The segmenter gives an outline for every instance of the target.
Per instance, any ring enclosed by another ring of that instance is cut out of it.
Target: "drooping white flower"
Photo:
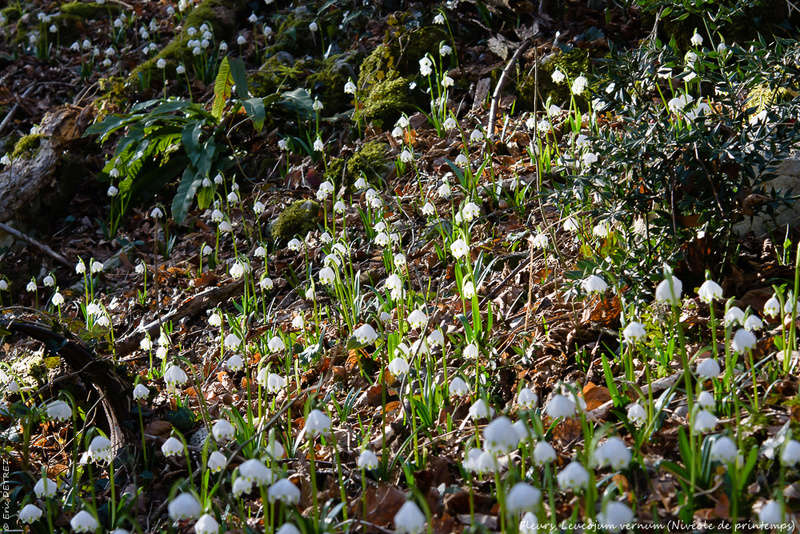
[[[268,493],[268,498],[270,502],[280,501],[287,505],[293,505],[298,503],[301,495],[299,488],[288,479],[283,477],[270,487]]]
[[[763,323],[761,319],[757,316],[753,314],[748,315],[743,324],[744,329],[750,331],[759,330],[763,327]]]
[[[170,437],[161,445],[161,450],[165,457],[169,457],[173,456],[182,455],[184,451],[184,446],[181,440],[174,437]]]
[[[419,508],[413,501],[406,501],[395,515],[394,518],[395,532],[398,534],[421,534],[425,527],[426,521],[426,517]]]
[[[694,430],[699,433],[706,433],[714,430],[718,421],[717,417],[711,413],[701,408],[697,413],[694,420]]]
[[[735,352],[740,354],[745,352],[745,351],[754,349],[757,343],[757,338],[752,332],[743,328],[739,328],[735,333],[731,342],[731,347]]]
[[[172,365],[166,369],[163,377],[166,385],[171,389],[184,385],[188,381],[188,377],[182,369],[176,365]]]
[[[174,521],[197,518],[202,513],[202,507],[196,498],[190,493],[181,493],[168,504],[168,511],[170,518]]]
[[[721,373],[721,369],[719,363],[713,358],[706,358],[697,365],[696,371],[697,375],[703,378],[717,378]]]
[[[783,447],[780,458],[782,464],[791,467],[796,465],[800,460],[800,442],[793,440],[787,440]]]
[[[29,525],[40,519],[43,514],[42,510],[33,504],[28,504],[23,507],[19,514],[19,519],[21,522]]]
[[[402,376],[408,373],[410,367],[408,362],[402,357],[396,357],[389,363],[388,368],[392,375],[397,376]]]
[[[356,86],[352,79],[348,79],[344,87],[344,93],[347,94],[355,95],[356,93]]]
[[[576,403],[566,395],[556,394],[552,396],[545,409],[545,413],[549,416],[554,419],[561,417],[572,417],[576,412]]]
[[[149,389],[144,385],[140,383],[135,386],[133,390],[133,399],[136,401],[145,400],[149,395]]]
[[[301,534],[300,530],[291,523],[285,523],[278,529],[276,534]]]
[[[233,481],[232,488],[232,492],[234,496],[238,498],[244,494],[249,494],[252,490],[253,482],[242,476],[240,476]]]
[[[412,329],[420,329],[424,327],[427,323],[428,319],[426,314],[420,309],[415,309],[408,315],[407,320]]]
[[[630,451],[619,437],[611,437],[595,449],[594,455],[594,459],[600,467],[610,466],[613,470],[620,470],[626,468],[630,462],[632,455]]]
[[[511,489],[506,497],[506,509],[508,513],[515,514],[524,511],[532,511],[537,507],[541,500],[541,491],[527,483],[523,482],[517,482]]]
[[[619,532],[627,525],[632,522],[634,517],[633,513],[629,507],[623,503],[615,501],[610,501],[605,504],[602,511],[597,516],[597,521],[606,530],[610,532]]]
[[[682,292],[682,283],[676,276],[670,276],[670,277],[660,282],[657,286],[655,292],[655,297],[657,301],[673,304],[679,304]]]
[[[724,321],[726,325],[741,324],[744,318],[744,313],[739,307],[735,306],[731,306],[726,312],[724,317]]]
[[[582,281],[582,287],[586,293],[602,293],[606,291],[609,285],[600,277],[593,274],[588,277]]]
[[[577,461],[571,461],[557,476],[557,480],[559,487],[563,490],[571,490],[575,491],[585,489],[589,481],[589,474],[585,468]]]
[[[626,342],[630,343],[634,343],[639,340],[644,338],[646,336],[646,332],[645,328],[643,324],[635,321],[632,321],[627,325],[623,331],[623,338]]]
[[[99,526],[99,523],[91,513],[85,510],[80,510],[70,521],[70,525],[73,531],[77,533],[95,532]]]
[[[708,304],[715,300],[721,300],[723,297],[723,291],[721,286],[712,280],[706,280],[700,287],[698,290],[698,295],[700,300]]]
[[[90,443],[88,447],[88,458],[95,462],[100,462],[107,463],[112,460],[111,441],[107,438],[103,436],[95,436]]]
[[[251,459],[242,463],[238,468],[240,477],[259,486],[271,484],[274,479],[274,473],[268,468],[258,459]]]
[[[35,495],[39,498],[49,498],[55,496],[57,492],[58,488],[56,482],[48,478],[44,477],[38,480],[34,487],[34,491]]]
[[[225,455],[218,451],[213,451],[209,456],[207,462],[207,466],[212,473],[216,473],[222,470],[225,466],[227,462]]]
[[[65,300],[62,294],[57,290],[56,290],[51,299],[52,304],[57,307],[58,307],[64,304]]]
[[[69,404],[62,400],[56,400],[47,405],[46,412],[48,418],[52,420],[61,421],[65,421],[70,419],[72,415],[72,410]]]
[[[581,75],[574,80],[571,86],[571,92],[575,95],[579,95],[583,93],[586,89],[588,85],[588,81],[586,77]]]
[[[456,260],[465,257],[469,252],[469,247],[463,239],[459,238],[454,241],[453,242],[450,247],[452,253]]]
[[[773,318],[779,315],[781,310],[780,303],[778,299],[773,295],[764,305],[763,311],[766,316]]]
[[[334,185],[330,181],[326,181],[321,183],[317,191],[316,196],[317,200],[323,201],[329,197],[334,191]]]
[[[451,396],[462,397],[467,395],[470,393],[470,389],[466,382],[460,377],[456,377],[451,380],[449,387],[449,393]]]
[[[368,345],[373,343],[377,338],[377,334],[371,325],[365,324],[355,330],[353,334],[356,339],[360,344],[364,344]]]
[[[759,512],[759,522],[767,526],[779,527],[783,522],[783,518],[784,514],[780,503],[771,499],[763,506]]]
[[[494,411],[483,398],[479,399],[470,406],[468,414],[471,419],[476,420],[483,419],[487,419],[493,416]]]
[[[379,462],[378,458],[375,453],[368,449],[361,452],[357,461],[357,465],[359,469],[371,470],[377,468]]]
[[[518,394],[517,403],[521,406],[527,409],[533,409],[536,405],[538,401],[538,396],[532,390],[527,387],[523,387]]]
[[[543,465],[554,461],[557,456],[553,447],[547,441],[539,441],[534,448],[533,454],[534,462],[538,465]]]
[[[716,402],[713,395],[707,391],[702,391],[697,397],[696,401],[698,406],[703,409],[709,410],[713,410],[716,406]]]
[[[218,419],[212,427],[212,434],[217,441],[224,442],[233,439],[235,433],[235,429],[231,423],[224,419]]]
[[[233,333],[229,333],[224,339],[224,346],[229,349],[234,350],[238,349],[241,344],[241,338]]]
[[[318,136],[314,142],[313,147],[314,151],[318,152],[322,152],[324,149],[324,145],[322,139]]]
[[[721,436],[716,439],[712,445],[710,452],[710,456],[712,460],[724,463],[731,463],[735,461],[738,455],[737,447],[734,441],[730,438],[726,436]]]
[[[432,72],[432,62],[427,55],[419,60],[419,64],[420,74],[425,77],[429,76]]]
[[[196,523],[195,522],[194,530],[196,534],[218,534],[219,530],[219,525],[213,516],[209,514],[205,514],[200,517]]]
[[[286,347],[283,341],[280,337],[276,335],[269,340],[268,345],[269,350],[273,353],[284,351]]]
[[[330,431],[331,425],[331,420],[327,415],[318,409],[313,409],[307,416],[304,429],[306,436],[314,438],[319,435],[326,434]]]
[[[703,38],[696,30],[693,35],[692,35],[690,39],[690,44],[691,42],[692,46],[698,47],[702,45],[703,41]]]
[[[642,426],[646,420],[647,414],[644,408],[637,402],[629,404],[626,411],[628,420],[636,426]]]
[[[489,423],[484,429],[483,435],[485,442],[485,449],[496,454],[505,454],[515,449],[519,442],[519,436],[513,426],[512,422],[506,416],[501,416]]]

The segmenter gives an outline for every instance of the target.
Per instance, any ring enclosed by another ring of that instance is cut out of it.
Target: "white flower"
[[[417,505],[412,501],[406,501],[395,515],[394,518],[395,532],[398,534],[421,534],[425,528],[426,518]]]
[[[411,151],[407,149],[404,149],[401,153],[399,157],[400,161],[404,163],[409,163],[413,161],[414,159],[413,155]]]
[[[585,292],[590,293],[595,293],[593,292],[601,293],[605,292],[608,288],[608,284],[600,277],[596,275],[591,275],[582,281],[582,287]]]
[[[161,450],[165,457],[169,457],[173,456],[182,455],[184,451],[184,446],[182,442],[178,439],[174,437],[170,437],[161,445]]]
[[[478,142],[484,139],[484,135],[482,131],[476,128],[471,132],[470,137],[470,142]]]
[[[286,348],[284,343],[282,339],[278,336],[273,336],[268,343],[269,350],[273,353],[281,352]]]
[[[670,278],[663,280],[657,286],[655,292],[655,297],[657,301],[673,304],[679,304],[682,292],[682,283],[676,276],[670,276]]]
[[[320,137],[318,136],[314,142],[313,147],[314,151],[321,152],[324,150],[324,145]]]
[[[353,333],[354,336],[360,344],[364,345],[368,345],[373,343],[377,338],[377,334],[371,325],[365,324],[355,330]]]
[[[595,227],[594,234],[600,237],[607,237],[610,230],[610,226],[607,222],[603,221]],[[598,157],[595,153],[591,152],[585,152],[582,157],[582,162],[584,167],[588,167],[592,165],[598,161]]]
[[[326,266],[319,270],[318,276],[319,282],[323,285],[327,285],[332,284],[335,280],[335,273],[333,269]]]
[[[307,436],[314,437],[319,435],[326,434],[330,431],[331,425],[331,421],[329,417],[321,411],[317,409],[313,409],[308,415],[306,419],[304,431]]]
[[[208,514],[205,514],[199,518],[194,527],[195,534],[217,534],[219,531],[219,525],[212,515]]]
[[[288,242],[287,247],[290,251],[299,251],[302,245],[302,243],[299,239],[295,238],[294,238]]]
[[[574,80],[572,84],[571,89],[572,94],[577,95],[582,94],[586,89],[588,85],[588,81],[586,77],[581,75]]]
[[[461,214],[464,221],[469,222],[475,218],[480,215],[480,207],[476,204],[472,202],[468,202],[461,211]]]
[[[433,21],[434,24],[442,25],[445,24],[445,19],[442,13],[438,13],[434,18]]]
[[[137,401],[146,399],[149,395],[149,389],[141,383],[135,386],[133,392],[133,399]]]
[[[245,267],[242,262],[236,261],[230,268],[229,273],[234,280],[237,280],[243,276],[245,272]]]
[[[496,455],[488,451],[482,451],[475,461],[474,464],[474,470],[479,473],[492,473],[500,470],[500,465],[496,457]]]
[[[309,29],[312,33],[317,32],[319,28],[317,23],[314,21],[312,21],[309,25],[308,27]]]
[[[557,480],[559,487],[563,490],[568,490],[570,489],[574,491],[585,488],[589,481],[589,474],[585,468],[577,461],[571,461],[557,476]]]
[[[291,481],[284,477],[269,488],[268,497],[269,501],[273,502],[277,500],[289,505],[298,504],[300,497],[300,491]]]
[[[235,434],[235,429],[231,423],[224,419],[218,419],[212,427],[212,434],[216,440],[222,442],[232,440]]]
[[[168,511],[170,518],[174,521],[178,521],[188,519],[194,519],[200,515],[202,511],[201,505],[193,495],[189,493],[182,493],[171,501],[168,506]]]
[[[513,425],[513,427],[516,432],[518,436],[520,441],[523,442],[528,440],[532,437],[528,428],[522,420],[517,420]]]
[[[23,507],[19,514],[19,520],[24,523],[29,525],[38,520],[43,514],[42,510],[33,504],[28,504],[24,507]]]
[[[70,524],[73,531],[79,533],[92,532],[96,531],[99,526],[98,522],[92,514],[85,510],[82,510],[70,520]]]
[[[763,323],[759,317],[755,315],[749,315],[744,322],[743,326],[747,331],[759,330],[763,327]]]
[[[539,441],[534,448],[533,455],[534,461],[537,465],[541,465],[552,462],[556,459],[556,453],[553,447],[547,441]]]
[[[484,446],[487,450],[496,454],[505,454],[515,449],[519,442],[519,437],[510,420],[506,416],[501,416],[494,420],[485,427],[483,434],[485,442]]]
[[[356,86],[353,81],[352,79],[348,79],[347,83],[345,84],[344,89],[345,94],[350,94],[355,95],[356,93]]]
[[[163,378],[166,384],[169,389],[173,389],[177,386],[183,385],[188,381],[188,377],[182,369],[176,365],[172,365],[165,370]]]
[[[639,340],[644,338],[646,334],[645,328],[643,324],[638,322],[632,321],[627,325],[623,331],[623,337],[625,341],[629,343],[633,343]]]
[[[459,238],[454,241],[450,246],[451,252],[456,260],[465,257],[469,252],[469,247],[463,239]]]
[[[697,365],[696,371],[697,375],[703,378],[717,378],[721,373],[721,369],[719,363],[713,358],[706,358]]]
[[[93,438],[88,447],[88,456],[92,461],[99,462],[103,462],[107,463],[111,461],[112,457],[111,445],[111,441],[107,438],[103,436],[97,436]]]
[[[400,357],[396,357],[389,363],[388,367],[390,372],[395,376],[402,376],[408,373],[410,367],[408,362],[404,358]]]
[[[65,301],[65,300],[62,294],[57,290],[56,290],[51,299],[52,304],[57,307],[63,305]]]
[[[68,403],[62,400],[56,400],[47,405],[46,412],[48,418],[52,420],[61,421],[65,421],[71,418],[72,414],[72,410]]]
[[[432,63],[430,59],[426,56],[419,60],[420,75],[425,76],[429,76],[432,72]]]
[[[181,75],[185,73],[186,72],[185,67],[183,64],[179,64],[176,68],[176,73],[179,75]]]
[[[274,286],[274,282],[273,281],[270,277],[264,276],[262,274],[262,278],[259,281],[259,286],[262,290],[267,291],[268,291],[272,290]]]
[[[766,316],[773,318],[779,315],[781,310],[780,303],[777,298],[773,295],[764,305],[763,311]]]
[[[739,328],[736,332],[731,343],[731,348],[737,353],[741,354],[748,350],[752,350],[757,345],[757,338],[752,332],[743,328]]]
[[[115,186],[114,185],[110,185],[107,190],[107,196],[110,197],[114,197],[119,193],[119,189]]]
[[[487,419],[493,416],[494,411],[488,404],[484,399],[479,399],[470,406],[468,413],[469,417],[474,420]]]
[[[444,181],[437,189],[437,195],[441,198],[445,199],[450,197],[451,193],[451,189],[448,183]],[[457,158],[455,163],[460,166],[466,163],[466,158],[463,154],[459,154]],[[463,164],[461,163],[459,162],[459,158],[463,158]]]
[[[253,484],[251,481],[241,476],[234,480],[232,487],[232,492],[235,497],[239,498],[243,494],[247,494],[251,492]]]
[[[302,534],[292,523],[286,523],[278,529],[276,534]]]
[[[701,433],[711,432],[716,427],[718,420],[716,416],[705,410],[699,410],[695,416],[694,425],[694,431]]]
[[[632,456],[630,451],[619,437],[611,437],[595,449],[594,456],[595,462],[601,467],[609,466],[615,470],[620,470],[626,468],[630,462]]]
[[[224,347],[230,349],[235,350],[239,347],[241,343],[241,339],[235,333],[229,333],[224,339]]]
[[[274,373],[269,373],[267,376],[265,385],[268,393],[274,394],[279,392],[286,387],[288,382],[286,378],[278,374]]]
[[[623,503],[615,501],[610,501],[605,504],[604,508],[597,516],[597,521],[606,530],[612,532],[618,532],[627,525],[633,521],[633,513],[628,506]]]
[[[415,309],[408,315],[407,320],[411,328],[416,329],[420,329],[424,327],[427,323],[428,319],[426,315],[423,311],[419,309]]]
[[[34,491],[35,495],[39,498],[47,498],[55,496],[57,492],[58,488],[57,484],[52,480],[45,477],[38,480],[34,487]]]
[[[531,512],[526,512],[522,518],[519,524],[519,534],[538,534],[538,520],[536,516]]]
[[[209,456],[207,462],[207,466],[212,473],[216,473],[222,470],[225,466],[227,462],[225,455],[218,451],[213,451]]]
[[[449,117],[443,122],[443,126],[446,131],[450,131],[454,129],[458,126],[457,122],[453,117]]]
[[[578,221],[572,217],[568,217],[563,223],[562,227],[565,231],[572,232],[577,232],[580,228]]]
[[[275,474],[260,461],[256,459],[251,459],[246,461],[239,466],[239,472],[240,476],[252,484],[254,483],[260,486],[272,483]]]
[[[451,54],[452,52],[452,48],[446,44],[442,43],[440,46],[439,50],[439,54],[442,56],[447,56]]]
[[[326,181],[321,183],[316,194],[317,200],[322,201],[328,198],[334,191],[334,185],[330,181]]]
[[[549,416],[554,419],[561,417],[572,417],[576,412],[576,405],[574,401],[564,395],[556,394],[552,396],[545,409],[545,413]]]
[[[33,292],[37,290],[37,286],[35,281],[32,279],[26,286],[26,291],[29,292]]]
[[[715,408],[716,402],[713,395],[707,391],[702,391],[697,397],[697,405],[701,408],[711,410]]]
[[[208,245],[206,244],[201,247],[200,254],[203,256],[209,256],[213,251],[213,249]]]
[[[450,383],[449,388],[449,392],[451,396],[462,397],[468,395],[470,392],[469,386],[467,384],[463,379],[459,377],[455,377]]]
[[[524,511],[532,511],[538,505],[541,500],[541,491],[527,483],[523,482],[518,482],[510,490],[506,497],[506,509],[508,513],[515,514]]]
[[[730,438],[726,436],[721,436],[716,439],[713,444],[710,451],[710,456],[712,460],[724,463],[731,463],[735,461],[738,455],[738,451],[735,442]]]
[[[527,409],[531,409],[535,407],[538,401],[538,396],[532,390],[527,387],[523,387],[520,391],[517,398],[517,403],[521,406]]]
[[[476,295],[474,284],[470,281],[466,281],[462,287],[462,294],[465,299],[471,299]]]
[[[741,323],[744,318],[744,313],[739,307],[735,306],[731,306],[725,314],[724,321],[726,325],[731,325],[737,323]]]
[[[346,208],[345,202],[341,200],[337,200],[334,204],[333,209],[334,212],[338,214],[342,214],[345,212]]]
[[[771,499],[762,507],[759,513],[759,522],[765,525],[779,527],[783,522],[783,511],[780,503]]]
[[[554,71],[553,72],[551,76],[552,81],[556,84],[559,84],[563,82],[566,78],[565,74],[559,70],[558,69]]]
[[[691,35],[690,42],[693,46],[698,47],[702,45],[703,41],[703,37],[696,31],[695,32],[692,36]]]
[[[788,440],[785,444],[781,453],[780,459],[782,464],[791,467],[796,465],[800,460],[800,442],[793,440]]]
[[[463,350],[462,354],[465,359],[471,359],[469,360],[477,359],[479,355],[479,347],[474,341],[466,346]]]
[[[153,209],[150,213],[150,217],[155,219],[159,219],[163,217],[164,215],[163,211],[157,206],[153,208]]]

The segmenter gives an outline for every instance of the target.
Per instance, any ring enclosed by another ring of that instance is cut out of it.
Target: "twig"
[[[20,105],[20,99],[26,98],[30,93],[36,86],[34,83],[27,88],[21,96],[17,100],[12,107],[8,112],[0,125],[0,133],[2,133],[5,128],[10,121],[16,113]]]
[[[502,72],[499,78],[492,97],[490,108],[489,117],[486,130],[487,130],[486,136],[489,141],[493,141],[493,129],[498,101],[507,76],[512,67],[517,60],[519,56],[527,47],[531,41],[529,38],[522,41],[522,42],[509,60]]]
[[[32,245],[35,248],[48,255],[60,263],[66,266],[67,268],[72,269],[72,264],[64,257],[53,250],[48,246],[33,238],[11,227],[4,223],[0,223],[0,230],[5,232]]]
[[[136,329],[119,340],[116,345],[116,353],[118,358],[126,355],[135,350],[142,338],[148,333],[152,338],[157,334],[164,323],[181,319],[213,306],[226,299],[242,287],[244,280],[231,281],[225,285],[209,289],[187,299],[171,311],[160,318]]]

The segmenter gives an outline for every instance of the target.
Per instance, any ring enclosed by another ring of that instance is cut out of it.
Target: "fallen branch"
[[[20,106],[20,100],[26,98],[30,93],[36,86],[35,84],[30,85],[17,100],[8,112],[0,125],[0,133],[2,133],[5,128],[12,119],[16,113]]]
[[[490,108],[489,117],[486,129],[487,133],[486,134],[487,140],[492,141],[494,136],[493,129],[498,101],[507,76],[511,68],[516,62],[521,53],[527,48],[531,41],[529,37],[528,39],[523,40],[506,65],[499,78],[492,97]]]
[[[5,232],[32,245],[35,248],[49,256],[70,269],[74,266],[65,258],[53,250],[48,246],[4,223],[0,223],[0,230]]]
[[[162,325],[171,321],[176,321],[212,307],[223,301],[242,288],[244,282],[243,279],[229,282],[224,285],[206,290],[183,301],[180,305],[158,319],[136,329],[119,340],[115,345],[116,356],[120,358],[127,355],[136,350],[141,340],[148,334],[152,337],[156,337],[159,333]]]

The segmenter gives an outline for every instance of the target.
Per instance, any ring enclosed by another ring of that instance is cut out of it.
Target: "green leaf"
[[[308,119],[314,117],[313,106],[313,100],[308,92],[302,88],[298,88],[292,91],[282,93],[280,103],[280,105],[290,112],[293,112],[302,117]]]
[[[263,127],[265,119],[265,110],[264,103],[262,98],[251,98],[242,102],[245,110],[252,121],[257,132],[260,131]]]
[[[246,71],[244,63],[241,58],[230,58],[230,72],[236,87],[236,94],[240,100],[246,100],[249,95]]]
[[[186,216],[195,196],[197,190],[202,183],[202,176],[198,174],[194,174],[190,168],[186,168],[173,200],[171,209],[173,218],[177,223],[182,224]]]
[[[223,111],[228,99],[231,94],[232,81],[230,70],[230,64],[226,56],[221,62],[214,85],[214,93],[215,97],[212,107],[212,116],[218,120],[222,117]]]
[[[202,123],[198,121],[197,122],[189,123],[185,126],[182,132],[182,141],[187,155],[194,166],[197,166],[197,162],[202,153],[202,147],[200,144],[200,138],[202,131]]]

